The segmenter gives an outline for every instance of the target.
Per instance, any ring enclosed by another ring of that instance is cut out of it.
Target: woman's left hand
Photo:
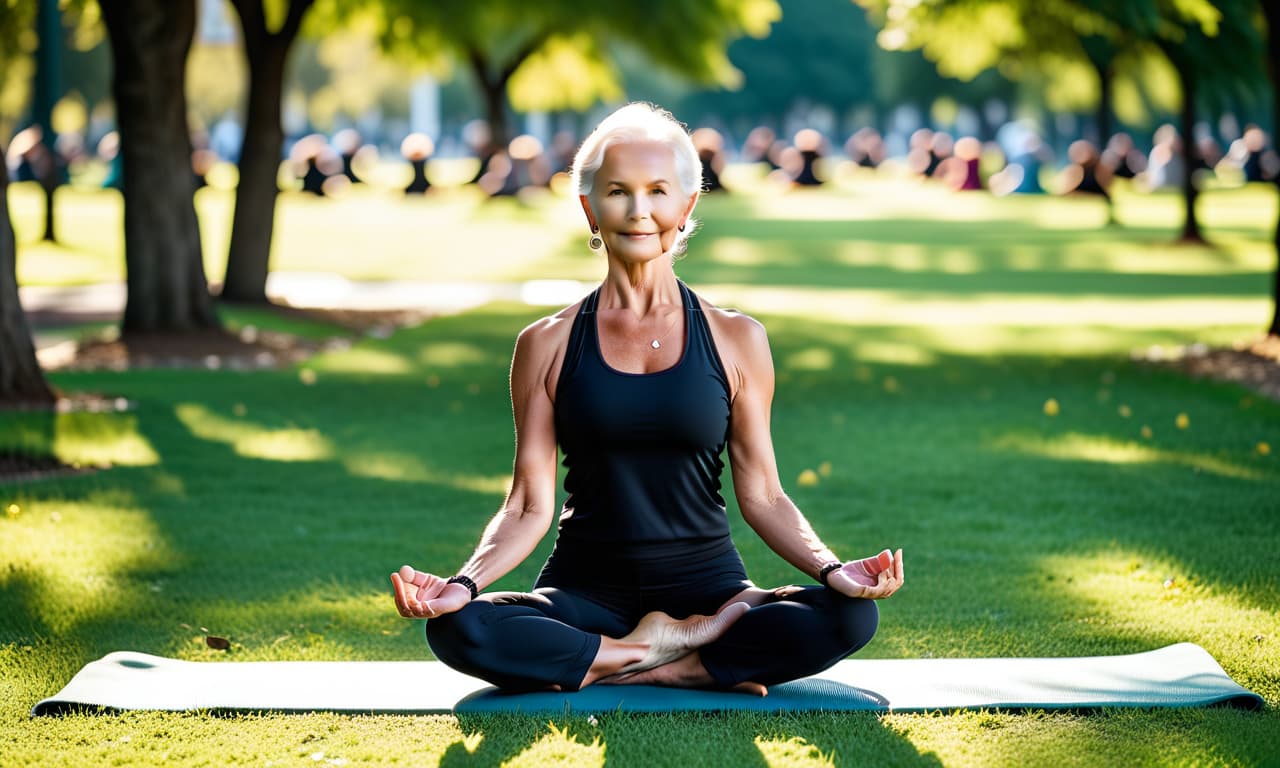
[[[875,556],[848,562],[828,575],[827,583],[830,588],[851,597],[873,599],[888,598],[904,584],[903,557],[901,548],[893,554],[887,549]]]

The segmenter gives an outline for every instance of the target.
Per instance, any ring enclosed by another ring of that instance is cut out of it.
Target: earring
[[[602,239],[597,232],[597,230],[593,228],[591,237],[588,240],[588,246],[591,250],[596,251],[600,250],[604,244]]]
[[[678,231],[680,232],[684,232],[686,227],[686,225],[681,223],[678,227]]]

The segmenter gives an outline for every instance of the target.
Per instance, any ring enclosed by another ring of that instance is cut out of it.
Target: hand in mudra
[[[406,564],[398,572],[390,574],[397,609],[402,617],[409,618],[431,618],[459,610],[472,600],[470,590],[461,583],[448,584],[445,579],[417,570]]]
[[[827,583],[831,588],[851,597],[878,599],[889,597],[901,587],[904,581],[902,554],[901,548],[894,553],[887,549],[874,556],[845,563],[842,567],[829,573]]]

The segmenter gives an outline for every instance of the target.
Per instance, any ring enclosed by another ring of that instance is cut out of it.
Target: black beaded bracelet
[[[455,575],[447,580],[446,584],[460,583],[469,589],[471,595],[471,599],[474,600],[478,597],[479,591],[475,582],[467,576],[461,575]]]
[[[844,564],[840,562],[829,562],[820,569],[818,576],[818,581],[824,586],[829,587],[828,579],[830,574],[834,571],[840,569]]]

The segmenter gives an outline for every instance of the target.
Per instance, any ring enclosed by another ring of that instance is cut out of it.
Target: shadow
[[[864,765],[873,760],[878,764],[928,766],[943,765],[934,754],[919,751],[904,735],[887,726],[880,717],[868,712],[836,712],[762,714],[711,712],[638,713],[618,711],[585,717],[562,716],[546,719],[506,714],[462,714],[457,717],[465,738],[450,745],[440,764],[444,768],[455,766],[496,766],[520,760],[577,753],[583,762],[653,766],[682,764],[687,746],[690,759],[700,763],[712,754],[715,764],[749,767],[825,761],[841,768]]]

